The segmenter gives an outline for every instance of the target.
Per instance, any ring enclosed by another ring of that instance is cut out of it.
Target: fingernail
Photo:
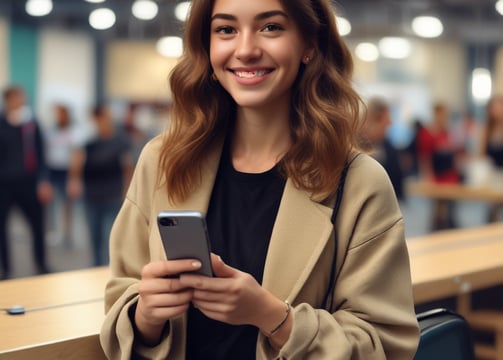
[[[193,267],[196,268],[200,268],[202,265],[200,261],[193,261],[192,264]]]

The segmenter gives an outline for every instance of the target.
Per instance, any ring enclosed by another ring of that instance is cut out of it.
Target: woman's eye
[[[263,31],[270,32],[283,30],[283,27],[277,24],[266,24],[268,25],[264,26]]]
[[[233,28],[229,26],[219,26],[221,27],[217,27],[215,30],[216,33],[225,34],[233,34],[235,32]]]

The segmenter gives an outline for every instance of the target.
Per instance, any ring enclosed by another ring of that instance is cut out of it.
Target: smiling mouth
[[[255,71],[233,71],[233,72],[236,76],[240,78],[249,79],[263,76],[273,71],[271,70],[259,70]]]

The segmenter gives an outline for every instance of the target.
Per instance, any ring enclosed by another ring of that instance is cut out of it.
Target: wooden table
[[[417,304],[453,296],[469,294],[474,290],[481,289],[503,284],[503,222],[479,227],[441,231],[423,236],[412,238],[407,240],[411,264],[411,271],[415,303]],[[463,302],[459,305],[463,307]]]
[[[23,305],[27,312],[23,315],[9,315],[3,310],[0,314],[0,360],[37,359],[83,359],[87,358],[98,359],[101,352],[97,338],[104,318],[104,309],[103,300],[105,285],[109,277],[109,271],[107,267],[101,267],[11,280],[0,282],[0,308],[5,309],[15,305]]]
[[[103,305],[104,288],[110,271],[105,267],[12,280],[0,282],[0,308],[6,308],[21,303],[27,310],[42,307],[60,306],[38,311],[28,312],[24,315],[14,316],[0,313],[0,360],[49,359],[99,359],[103,355],[99,346],[98,336],[104,316]],[[414,298],[416,304],[457,296],[461,313],[470,308],[469,297],[471,291],[503,284],[503,223],[474,228],[443,231],[407,240],[410,259]]]
[[[434,199],[455,200],[463,201],[461,200],[481,201],[491,203],[503,203],[503,188],[498,188],[487,186],[472,186],[461,184],[441,184],[432,182],[409,180],[405,184],[406,192],[408,195],[429,197]]]

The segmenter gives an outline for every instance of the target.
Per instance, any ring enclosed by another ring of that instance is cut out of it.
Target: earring
[[[307,55],[303,57],[303,63],[307,65],[310,61],[312,59]]]

